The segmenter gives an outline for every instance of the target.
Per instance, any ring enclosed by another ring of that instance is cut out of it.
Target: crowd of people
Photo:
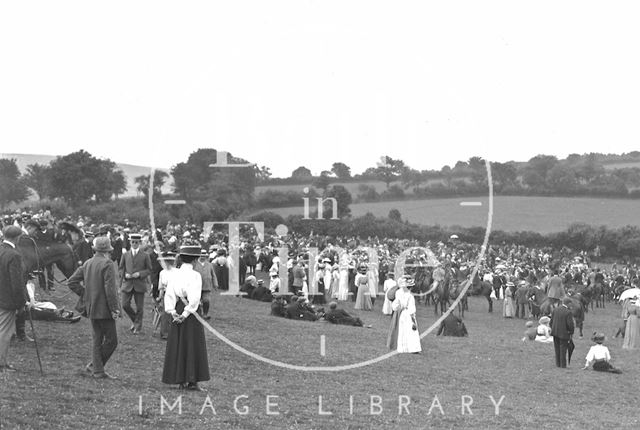
[[[1,223],[6,249],[16,235],[30,236],[37,244],[64,240],[72,247],[80,269],[69,279],[68,286],[82,297],[84,314],[92,320],[94,344],[92,361],[86,367],[95,377],[110,377],[103,368],[118,344],[113,321],[123,312],[131,321],[131,334],[142,332],[145,297],[149,291],[154,302],[161,338],[168,340],[166,359],[173,362],[186,345],[174,342],[204,342],[195,315],[207,321],[212,293],[217,290],[229,290],[237,280],[240,293],[250,299],[271,303],[271,314],[287,318],[311,321],[325,320],[331,323],[363,327],[363,321],[340,307],[340,302],[352,301],[356,311],[373,311],[376,300],[383,300],[382,313],[390,316],[389,349],[416,354],[421,351],[415,301],[432,284],[449,279],[463,282],[469,278],[481,252],[481,245],[462,242],[456,236],[436,243],[394,238],[329,237],[317,235],[302,236],[294,232],[285,235],[261,234],[254,228],[241,229],[239,243],[229,243],[229,231],[207,230],[192,223],[170,224],[155,229],[125,220],[118,225],[107,225],[84,217],[57,219],[47,209],[34,213],[25,212],[3,215]],[[503,317],[529,319],[536,313],[537,295],[544,295],[554,302],[553,315],[541,318],[533,336],[536,341],[554,343],[558,365],[562,368],[573,330],[568,324],[561,330],[548,323],[571,319],[561,313],[566,295],[578,294],[587,306],[592,299],[617,297],[627,289],[639,287],[638,266],[633,262],[616,263],[606,270],[591,265],[587,252],[567,249],[533,248],[512,243],[488,246],[472,281],[474,288],[482,282],[492,285],[491,297],[503,300]],[[199,389],[198,382],[208,379],[205,350],[196,351],[180,365],[164,369],[163,381],[190,389]],[[637,301],[632,298],[623,303],[625,347],[640,348]],[[16,314],[25,305],[14,290],[11,301],[0,295],[0,344],[4,344],[11,313]],[[440,326],[439,334],[461,336],[468,334],[462,320],[452,314]],[[53,291],[52,267],[45,267],[39,286]],[[0,350],[0,369],[10,369],[4,350]],[[87,288],[91,282],[101,286],[99,294]],[[231,257],[234,246],[240,256],[236,262]],[[258,271],[268,276],[268,285],[258,275]],[[531,337],[533,327],[529,327],[525,337]],[[10,268],[0,267],[4,274],[10,273]],[[24,285],[24,273],[19,281]]]

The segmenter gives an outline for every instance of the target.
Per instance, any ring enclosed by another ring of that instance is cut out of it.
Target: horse
[[[451,282],[449,290],[449,298],[455,301],[462,293],[464,289],[465,284],[454,279]],[[458,304],[458,313],[461,318],[464,318],[464,311],[469,309],[468,308],[467,291],[462,296],[462,297]]]
[[[42,245],[37,244],[32,238],[22,235],[19,240],[17,246],[18,251],[22,254],[26,273],[38,271],[51,264],[55,264],[65,277],[69,278],[77,268],[77,260],[71,247],[67,243],[54,242]]]
[[[487,281],[481,281],[477,284],[473,284],[469,293],[474,296],[483,296],[487,299],[489,307],[487,312],[492,313],[493,309],[493,305],[491,295],[492,290],[493,292],[493,284]]]
[[[572,303],[568,306],[573,316],[576,328],[580,329],[579,330],[579,335],[581,339],[583,336],[583,324],[585,316],[582,303],[578,298],[569,297]],[[540,305],[540,310],[543,315],[550,316],[552,312],[553,308],[553,301],[546,296],[544,300]]]

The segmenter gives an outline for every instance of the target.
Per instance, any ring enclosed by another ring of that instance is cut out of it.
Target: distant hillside
[[[124,197],[136,196],[138,193],[136,189],[135,178],[142,175],[148,175],[150,171],[150,167],[127,164],[118,162],[114,160],[119,169],[123,171],[127,181],[127,190],[123,196]],[[24,154],[0,153],[0,158],[16,159],[16,163],[21,172],[25,173],[27,166],[31,164],[40,164],[47,165],[58,156],[38,154]],[[162,188],[163,193],[168,194],[172,192],[172,180],[170,179],[166,185]],[[170,175],[170,169],[164,168],[157,168],[157,170],[161,170]]]

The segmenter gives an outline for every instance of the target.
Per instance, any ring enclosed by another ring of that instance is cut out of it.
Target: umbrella
[[[459,239],[458,235],[453,234],[453,235],[450,236],[450,239]]]
[[[637,288],[631,288],[626,290],[622,292],[618,300],[621,301],[632,298],[639,297],[640,297],[640,288],[635,287]]]
[[[571,360],[572,354],[575,348],[575,345],[572,339],[569,339],[568,348],[568,364],[572,363],[571,362]]]

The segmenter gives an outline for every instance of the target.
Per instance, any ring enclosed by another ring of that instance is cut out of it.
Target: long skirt
[[[202,381],[208,381],[210,378],[204,328],[194,315],[191,315],[180,324],[172,323],[167,341],[163,371],[162,382],[168,384],[175,384],[196,383]],[[181,313],[185,306],[181,301],[177,303],[176,312]]]
[[[357,295],[355,304],[353,309],[360,310],[364,310],[369,311],[373,309],[369,292],[369,289],[367,285],[360,285],[357,289]]]
[[[410,353],[421,352],[420,334],[416,326],[416,331],[412,328],[414,324],[413,320],[408,312],[402,312],[399,317],[398,322],[398,330],[397,351],[400,353]]]
[[[219,289],[224,290],[229,290],[229,268],[225,265],[222,266],[214,263],[214,272],[216,276],[218,283]]]
[[[636,314],[632,314],[628,317],[626,326],[624,339],[623,343],[622,348],[627,349],[636,349],[640,348],[640,319]]]
[[[399,316],[402,311],[395,311],[392,313],[390,327],[387,339],[387,345],[390,350],[397,350],[398,330],[398,326]]]
[[[514,302],[512,297],[506,296],[503,302],[503,317],[509,318],[513,318],[515,314],[515,307]]]

